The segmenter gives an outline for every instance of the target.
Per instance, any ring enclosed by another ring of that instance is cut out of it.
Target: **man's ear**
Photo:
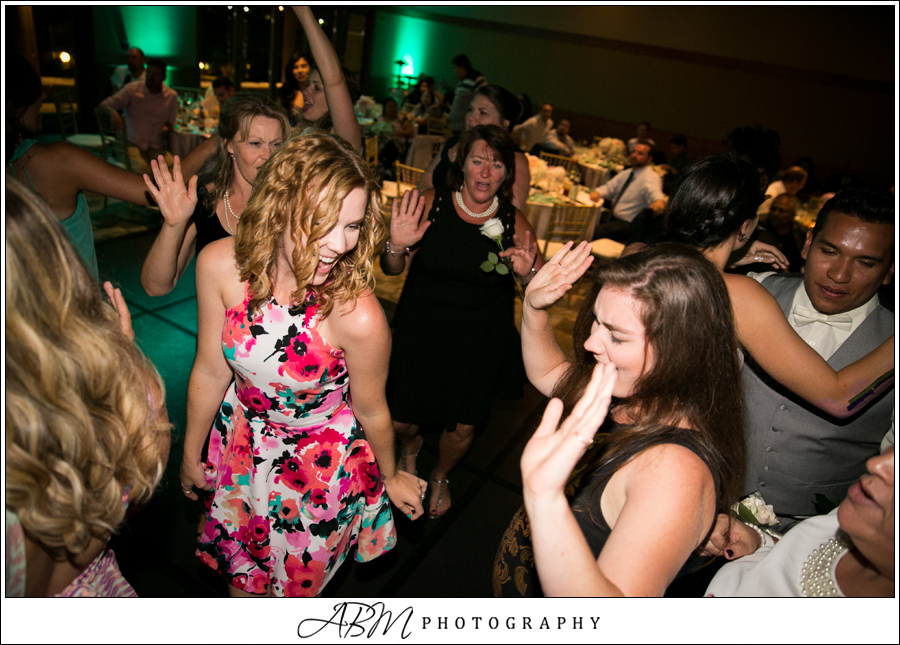
[[[801,251],[801,258],[806,262],[808,254],[813,238],[814,229],[810,228],[806,234],[806,240],[803,247]],[[893,272],[893,266],[890,271]]]

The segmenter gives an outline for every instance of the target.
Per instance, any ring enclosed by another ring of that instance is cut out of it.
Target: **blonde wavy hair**
[[[259,170],[251,199],[240,218],[234,247],[241,280],[247,281],[252,295],[249,304],[251,314],[258,312],[260,305],[272,298],[276,256],[282,251],[284,231],[289,227],[295,246],[291,258],[298,288],[291,296],[292,303],[300,302],[312,280],[319,258],[318,241],[327,234],[337,222],[344,199],[354,190],[362,188],[367,194],[366,210],[357,245],[334,264],[329,282],[314,289],[323,317],[328,315],[336,302],[353,304],[366,287],[373,287],[373,260],[386,233],[379,186],[363,159],[342,139],[323,132],[312,132],[294,138],[278,150]]]
[[[135,505],[149,500],[164,471],[170,427],[154,408],[164,403],[164,386],[155,368],[121,331],[116,311],[107,304],[53,214],[42,202],[7,173],[5,259],[6,359],[6,505],[15,510],[28,536],[51,550],[79,554],[87,548],[92,537],[104,539],[125,520],[126,500]]]

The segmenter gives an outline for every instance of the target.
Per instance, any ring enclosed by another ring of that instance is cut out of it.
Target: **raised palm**
[[[534,309],[545,309],[560,299],[585,272],[592,263],[591,248],[587,242],[583,242],[573,249],[569,241],[563,248],[544,264],[527,286],[525,300]]]
[[[181,163],[178,156],[174,157],[173,169],[171,175],[164,158],[161,154],[157,160],[151,160],[151,168],[156,184],[151,181],[147,174],[143,175],[145,183],[153,198],[159,207],[167,225],[172,226],[181,224],[189,219],[195,210],[197,202],[197,175],[192,176],[187,187],[184,182],[181,171]]]
[[[421,222],[426,199],[415,190],[405,192],[401,199],[395,200],[392,205],[392,214],[390,226],[391,238],[391,243],[399,247],[410,247],[419,242],[430,225],[430,221]]]

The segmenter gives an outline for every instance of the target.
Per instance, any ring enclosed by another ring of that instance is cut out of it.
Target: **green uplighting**
[[[411,76],[415,75],[413,60],[412,56],[409,54],[405,54],[400,58],[407,63],[401,69],[401,74]]]
[[[158,57],[165,58],[180,55],[184,47],[183,43],[192,42],[196,39],[196,33],[188,33],[188,28],[192,22],[184,20],[180,10],[170,6],[122,6],[120,9],[122,18],[128,38],[132,45],[140,47],[148,57]]]
[[[392,61],[402,60],[406,63],[401,69],[400,73],[406,75],[413,76],[419,71],[428,70],[428,45],[433,24],[429,21],[405,16],[396,16],[397,20],[396,33],[394,43],[394,55]],[[396,67],[390,70],[390,75],[396,74]]]

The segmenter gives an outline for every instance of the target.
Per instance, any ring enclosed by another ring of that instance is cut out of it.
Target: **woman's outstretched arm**
[[[332,45],[316,20],[309,6],[294,6],[293,9],[302,27],[310,45],[310,50],[322,78],[326,99],[336,134],[346,140],[354,150],[360,150],[362,143],[360,127],[354,111],[353,102],[345,81],[340,61]]]
[[[791,326],[774,297],[756,281],[745,276],[726,274],[725,279],[734,310],[736,330],[741,343],[763,370],[780,383],[813,405],[837,418],[847,418],[856,413],[881,393],[893,385],[893,376],[884,379],[856,405],[852,400],[894,369],[894,337],[892,336],[871,353],[838,371],[834,370],[823,358],[804,342]]]

